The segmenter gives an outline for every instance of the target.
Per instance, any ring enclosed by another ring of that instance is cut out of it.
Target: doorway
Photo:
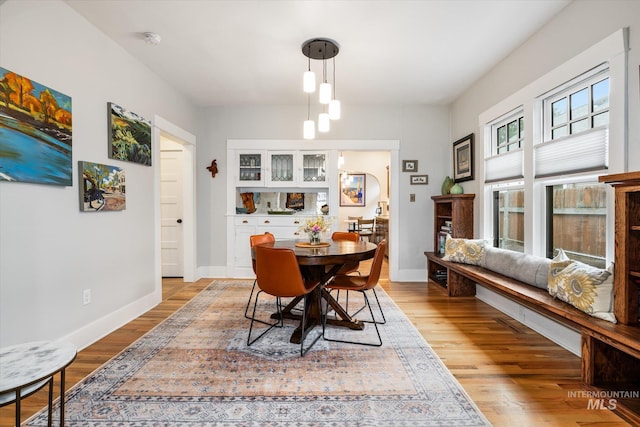
[[[157,289],[161,294],[162,284],[162,276],[181,277],[184,282],[197,281],[196,268],[195,177],[195,148],[196,139],[194,135],[176,126],[159,116],[155,116],[154,121],[155,140],[159,146],[158,155],[157,181],[158,185],[156,222],[157,226],[157,271],[159,284]],[[173,270],[166,271],[169,265]],[[170,223],[173,227],[167,227]]]

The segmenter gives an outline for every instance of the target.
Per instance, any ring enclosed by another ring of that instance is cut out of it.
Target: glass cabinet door
[[[302,171],[301,184],[307,186],[311,185],[312,186],[316,184],[320,186],[326,186],[327,177],[326,176],[326,153],[313,152],[303,153],[302,154]]]
[[[262,172],[262,153],[255,152],[251,153],[238,153],[238,177],[237,175],[238,185],[248,186],[263,185],[264,179]]]
[[[273,152],[269,154],[270,161],[269,180],[269,186],[291,186],[296,183],[295,157],[294,152],[285,152],[277,153]]]

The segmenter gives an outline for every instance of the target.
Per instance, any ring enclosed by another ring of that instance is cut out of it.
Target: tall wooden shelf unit
[[[634,172],[608,175],[599,177],[599,181],[607,183],[613,186],[615,190],[615,223],[614,290],[615,297],[614,304],[614,313],[619,323],[638,326],[639,322],[640,266],[640,171]]]
[[[450,195],[433,196],[431,197],[434,202],[434,252],[438,254],[439,246],[439,233],[447,220],[451,222],[451,237],[458,238],[474,238],[474,211],[473,207],[475,194],[461,194],[457,195],[449,194]],[[475,295],[475,284],[467,279],[452,272],[447,272],[446,281],[442,275],[448,270],[441,266],[436,262],[428,262],[428,272],[429,278],[442,285],[447,287],[450,296],[470,296]]]

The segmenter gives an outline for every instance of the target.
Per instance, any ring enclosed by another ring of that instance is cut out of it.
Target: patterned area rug
[[[252,282],[236,280],[216,280],[177,312],[75,386],[66,395],[66,426],[117,426],[128,427],[189,426],[484,426],[490,424],[407,318],[381,289],[377,290],[387,321],[380,329],[383,341],[383,347],[367,347],[319,340],[304,358],[299,356],[299,345],[289,344],[289,338],[296,325],[295,321],[285,321],[285,327],[272,330],[249,348],[246,344],[249,322],[243,315]],[[375,329],[368,323],[362,332],[334,326],[327,330],[333,336],[351,339],[374,340]],[[259,315],[266,319],[275,310],[271,297],[260,298]],[[46,426],[47,418],[46,409],[28,420],[27,426]],[[357,306],[353,292],[349,304]],[[321,328],[315,328],[311,334],[321,334]],[[359,319],[368,319],[362,312]]]

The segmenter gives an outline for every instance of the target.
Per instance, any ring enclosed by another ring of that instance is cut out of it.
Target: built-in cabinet
[[[236,176],[236,186],[243,187],[268,187],[275,188],[284,187],[288,188],[295,187],[307,188],[312,187],[328,187],[327,167],[328,153],[324,151],[278,150],[271,151],[263,150],[237,150],[235,158]]]
[[[598,179],[613,186],[615,190],[615,244],[614,267],[614,313],[618,322],[625,324],[638,326],[640,314],[639,309],[640,283],[640,172],[634,172],[602,176]]]
[[[281,215],[237,215],[233,217],[233,235],[234,239],[233,264],[233,277],[246,277],[252,275],[251,256],[249,238],[251,235],[269,232],[273,234],[277,240],[295,239],[299,238],[298,232],[301,226],[307,217],[305,216]]]
[[[461,194],[453,195],[431,196],[434,203],[434,252],[438,254],[441,247],[441,240],[446,233],[455,238],[474,238],[473,218],[474,212],[473,206],[475,194]],[[437,283],[447,288],[449,296],[475,296],[475,283],[450,271],[437,263],[435,259],[428,262],[428,277]]]

